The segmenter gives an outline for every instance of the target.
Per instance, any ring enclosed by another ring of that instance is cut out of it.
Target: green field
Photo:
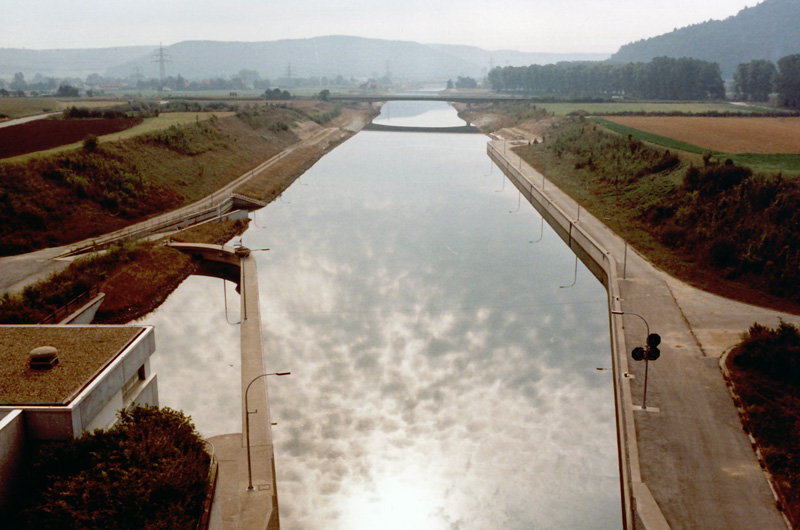
[[[675,149],[701,155],[708,151],[707,149],[667,137],[651,133],[619,124],[600,118],[595,117],[590,119],[594,122],[608,129],[625,136],[629,135],[640,140],[659,145],[671,149]]]
[[[0,98],[0,122],[4,119],[15,119],[37,114],[60,111],[69,106],[65,103],[53,98],[9,98]]]
[[[791,176],[800,176],[800,154],[761,154],[741,153],[737,154],[712,151],[713,159],[721,161],[728,159],[739,165],[749,167],[755,171],[766,173],[781,173]],[[677,150],[699,155],[702,155],[711,151],[698,146],[670,138],[618,124],[602,118],[595,117],[590,119],[605,128],[625,136],[630,136],[649,143],[654,144],[673,150]]]
[[[557,116],[565,116],[574,111],[584,110],[590,115],[605,115],[625,113],[661,113],[668,114],[673,113],[698,114],[715,112],[720,113],[739,113],[743,114],[760,113],[768,113],[779,112],[774,109],[762,107],[737,105],[723,102],[622,102],[582,103],[563,102],[549,103],[542,103],[538,105]]]

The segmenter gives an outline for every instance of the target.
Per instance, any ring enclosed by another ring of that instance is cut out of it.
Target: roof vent
[[[55,347],[49,346],[41,346],[30,351],[29,356],[29,365],[31,369],[48,370],[58,363],[58,351]]]

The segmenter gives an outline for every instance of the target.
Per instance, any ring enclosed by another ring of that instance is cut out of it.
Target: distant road
[[[0,128],[8,127],[16,125],[20,125],[29,122],[47,118],[53,116],[61,114],[60,110],[59,112],[53,112],[41,114],[10,120],[4,122],[0,122]]]

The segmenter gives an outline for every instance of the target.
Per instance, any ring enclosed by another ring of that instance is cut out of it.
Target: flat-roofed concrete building
[[[0,326],[0,512],[5,508],[15,480],[23,466],[26,445],[34,441],[63,440],[78,437],[85,432],[114,425],[118,411],[135,404],[158,405],[156,375],[151,373],[149,358],[156,349],[153,326],[108,326],[102,325],[68,326]]]

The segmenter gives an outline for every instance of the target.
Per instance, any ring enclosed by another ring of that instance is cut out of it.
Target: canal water
[[[241,241],[257,255],[267,371],[292,371],[292,376],[269,378],[281,523],[284,530],[439,529],[619,529],[621,524],[612,381],[611,360],[606,293],[600,283],[579,263],[575,274],[575,257],[488,159],[484,135],[361,132],[325,156],[275,202],[258,212]],[[193,276],[144,322],[156,324],[157,354],[153,357],[162,405],[188,412],[204,436],[240,431],[238,295],[221,280]],[[463,124],[445,104],[397,102],[384,105],[381,121],[393,125],[449,126]]]

